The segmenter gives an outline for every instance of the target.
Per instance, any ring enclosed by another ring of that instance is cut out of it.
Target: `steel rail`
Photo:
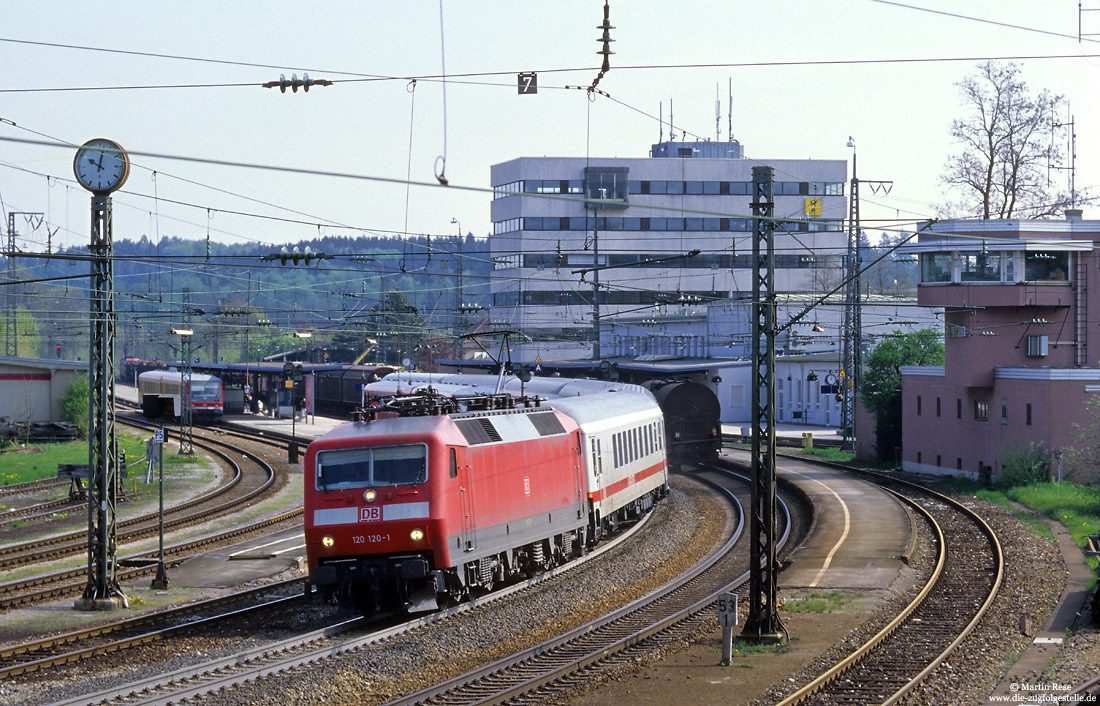
[[[1004,561],[1003,552],[995,533],[981,517],[958,501],[921,485],[878,473],[814,459],[796,459],[811,465],[827,466],[859,475],[870,476],[879,482],[900,485],[930,497],[952,508],[972,523],[987,540],[994,563],[996,573],[980,606],[951,642],[885,700],[876,699],[873,703],[885,706],[895,704],[920,684],[973,632],[996,598],[1004,577]],[[805,686],[781,701],[777,706],[792,706],[805,703],[830,686],[838,677],[869,658],[873,650],[886,644],[887,640],[896,634],[918,608],[924,607],[929,596],[946,574],[950,552],[940,525],[919,502],[899,492],[884,488],[907,503],[922,515],[936,534],[937,560],[929,580],[918,594],[897,617],[859,648]]]
[[[278,642],[111,689],[70,699],[53,706],[75,706],[79,704],[124,703],[128,706],[144,706],[176,704],[182,701],[313,663],[362,648],[481,607],[524,591],[591,561],[616,548],[644,527],[654,514],[650,514],[611,540],[600,544],[594,551],[544,573],[453,607],[380,630],[373,630],[364,635],[354,635],[337,643],[308,647],[312,643],[334,639],[344,633],[365,628],[370,624],[366,618],[357,618]]]
[[[88,500],[71,497],[65,497],[31,505],[21,508],[15,508],[0,512],[0,527],[18,522],[30,522],[54,515],[63,509],[86,509]]]
[[[45,478],[37,480],[0,486],[0,497],[22,494],[63,485],[71,483],[69,480],[53,478]]]
[[[223,459],[234,469],[233,487],[239,484],[244,475],[238,463],[228,454],[214,447],[221,446],[240,454],[259,466],[264,473],[263,482],[242,495],[227,502],[202,511],[175,518],[164,527],[180,527],[225,514],[252,501],[267,492],[275,481],[276,475],[273,467],[255,453],[217,440],[208,439],[196,445]],[[37,602],[72,594],[74,583],[28,594],[25,589],[72,579],[86,575],[86,569],[72,569],[0,584],[0,609]],[[228,540],[287,520],[301,514],[303,510],[299,508],[250,525],[166,548],[166,552],[176,555]],[[121,539],[130,540],[149,536],[157,530],[157,515],[149,514],[133,520],[142,520],[148,524],[126,533]],[[201,502],[215,498],[231,485],[227,484],[202,496],[180,504],[177,508],[190,508]],[[120,573],[120,578],[132,578],[149,573],[152,569],[144,567]],[[151,550],[119,560],[119,563],[153,557],[155,553]],[[50,552],[61,551],[65,548],[51,547]],[[32,550],[21,556],[35,556]],[[134,526],[132,520],[120,525]],[[80,543],[80,548],[86,547],[86,540]],[[49,552],[39,552],[40,556]],[[29,560],[21,563],[33,563]]]
[[[0,609],[32,604],[56,598],[79,593],[86,584],[86,579],[32,593],[13,595],[2,595],[2,593],[12,593],[22,587],[45,585],[88,576],[85,567],[43,575],[22,581],[0,584]],[[303,515],[303,508],[297,508],[247,525],[178,544],[165,546],[165,556],[174,557],[173,565],[199,550],[218,545],[294,519]],[[157,567],[155,561],[158,550],[151,550],[120,558],[119,563],[147,560],[144,566],[128,569],[118,571],[120,581],[129,580],[154,573]]]
[[[256,464],[264,474],[264,482],[244,494],[220,505],[197,512],[165,520],[165,528],[170,529],[190,524],[230,511],[267,491],[275,481],[276,475],[273,467],[256,454],[215,439],[205,439],[203,443],[194,444],[221,459],[233,469],[233,476],[230,481],[204,494],[165,509],[165,516],[175,515],[215,500],[240,485],[244,477],[241,467],[229,454],[214,447],[220,446],[243,456]],[[53,536],[0,548],[0,571],[9,570],[24,565],[64,557],[87,549],[87,530],[82,530]],[[159,528],[159,514],[151,513],[117,522],[120,543],[148,536]],[[43,547],[50,549],[44,552]]]
[[[303,594],[275,598],[265,602],[243,608],[174,625],[145,630],[144,626],[181,618],[188,615],[237,603],[305,583],[305,577],[298,577],[234,593],[119,620],[0,648],[0,659],[8,663],[0,666],[0,679],[84,660],[90,657],[116,651],[162,638],[182,630],[190,630],[198,626],[255,612],[303,599]],[[130,635],[104,643],[70,650],[61,654],[40,656],[42,652],[125,631],[134,631]],[[34,658],[19,662],[18,657],[35,653]]]
[[[707,587],[695,597],[678,595],[692,591],[692,584],[703,583],[714,578],[710,574],[724,572],[729,568],[723,562],[730,558],[744,528],[743,508],[733,492],[700,478],[725,493],[740,511],[738,525],[727,542],[709,558],[694,569],[670,584],[609,614],[552,639],[405,697],[388,702],[385,706],[410,706],[414,704],[499,704],[563,681],[573,675],[614,658],[627,650],[696,616],[713,604],[720,594],[743,587],[749,576],[748,570],[731,581],[725,578]],[[784,531],[777,546],[785,545],[790,536],[791,518],[786,504],[780,501],[786,519]],[[662,603],[678,603],[659,616],[647,615],[646,611]],[[744,477],[729,471],[721,471],[746,481]]]

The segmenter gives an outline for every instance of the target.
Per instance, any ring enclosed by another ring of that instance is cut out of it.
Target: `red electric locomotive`
[[[575,557],[620,522],[642,515],[667,489],[667,465],[664,458],[659,408],[649,395],[607,393],[571,399],[561,407],[530,407],[508,395],[477,394],[447,399],[432,391],[391,400],[377,410],[373,421],[344,424],[310,445],[305,456],[305,533],[311,581],[323,596],[366,613],[386,609],[432,610],[447,600],[460,600],[473,589],[486,590],[510,578],[548,568]]]

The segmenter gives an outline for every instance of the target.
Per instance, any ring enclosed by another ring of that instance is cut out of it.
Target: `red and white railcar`
[[[305,456],[305,533],[311,581],[323,595],[366,612],[388,608],[433,609],[444,599],[461,599],[472,589],[487,589],[512,577],[550,567],[580,554],[608,529],[645,512],[667,489],[667,469],[659,442],[660,411],[650,395],[605,393],[588,403],[574,398],[558,407],[490,409],[517,404],[507,395],[452,399],[450,409],[487,409],[424,415],[430,405],[414,405],[419,415],[344,424],[310,445]]]
[[[142,373],[138,377],[138,388],[144,417],[151,418],[166,416],[179,417],[182,410],[182,373],[177,371],[161,370],[154,370]],[[195,422],[200,423],[215,421],[221,418],[224,408],[224,392],[221,378],[204,374],[191,374],[189,387],[192,417]]]

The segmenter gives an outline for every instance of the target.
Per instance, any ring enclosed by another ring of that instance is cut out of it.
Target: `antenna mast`
[[[716,82],[716,98],[715,102],[716,120],[716,142],[721,142],[720,121],[721,116],[719,90],[718,84]]]
[[[729,80],[728,124],[728,137],[729,141],[733,142],[732,123],[732,76]]]

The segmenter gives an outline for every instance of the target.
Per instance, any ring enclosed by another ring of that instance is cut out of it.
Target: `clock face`
[[[74,173],[79,183],[85,188],[96,193],[109,193],[121,187],[127,178],[129,170],[129,160],[124,150],[116,142],[101,138],[88,141],[78,149],[74,162]]]

